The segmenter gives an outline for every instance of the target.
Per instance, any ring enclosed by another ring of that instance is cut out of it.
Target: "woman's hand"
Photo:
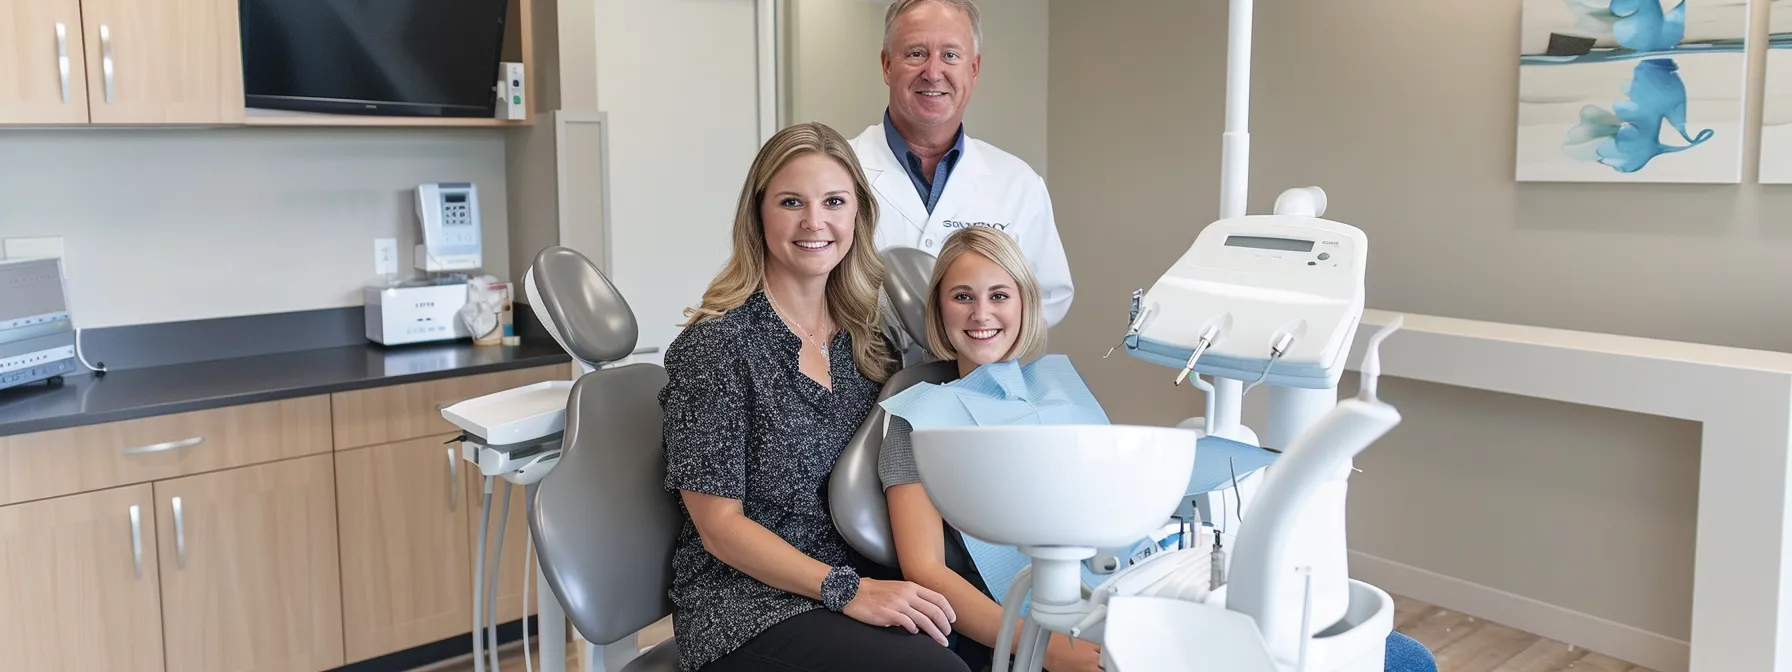
[[[1049,672],[1097,672],[1102,671],[1099,646],[1091,642],[1080,640],[1074,640],[1060,633],[1051,633],[1043,668]]]
[[[854,598],[845,605],[842,613],[861,622],[876,626],[901,626],[911,633],[925,631],[942,646],[949,645],[946,637],[951,631],[950,623],[956,621],[956,615],[944,597],[938,593],[914,583],[905,581],[889,581],[861,578],[858,590]]]

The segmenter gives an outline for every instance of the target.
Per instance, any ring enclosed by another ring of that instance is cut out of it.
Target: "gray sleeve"
[[[878,473],[884,489],[899,485],[919,483],[920,479],[914,461],[911,436],[912,426],[906,420],[892,415],[879,452],[878,465]]]

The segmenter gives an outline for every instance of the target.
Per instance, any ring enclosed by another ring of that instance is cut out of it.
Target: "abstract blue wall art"
[[[1740,181],[1747,67],[1748,0],[1523,0],[1516,172],[1518,181],[1571,182],[1734,183]]]
[[[1764,69],[1763,112],[1759,159],[1760,182],[1771,184],[1792,184],[1792,0],[1772,0],[1768,10],[1769,36]]]

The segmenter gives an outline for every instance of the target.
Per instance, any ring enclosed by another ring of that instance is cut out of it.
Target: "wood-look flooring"
[[[1396,596],[1395,628],[1425,645],[1433,652],[1441,672],[1654,672],[1606,655],[1575,647],[1411,599]],[[644,629],[640,637],[640,645],[645,646],[662,641],[671,635],[670,622],[666,620]],[[472,662],[465,658],[426,668],[427,672],[472,672]],[[500,658],[504,670],[523,669],[520,647],[512,645]],[[569,660],[568,670],[577,669],[575,660]],[[575,647],[569,647],[569,657],[576,659]]]

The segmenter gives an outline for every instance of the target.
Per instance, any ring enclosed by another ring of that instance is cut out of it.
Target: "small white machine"
[[[63,376],[77,373],[77,335],[73,326],[64,291],[60,260],[55,257],[0,261],[0,389],[40,382],[57,383]]]
[[[457,314],[467,301],[467,285],[463,282],[449,283],[424,280],[413,280],[387,285],[371,285],[363,288],[363,298],[366,338],[384,345],[400,345],[413,343],[470,338],[471,332]]]
[[[429,273],[470,271],[482,267],[482,228],[477,188],[473,183],[432,183],[419,185],[416,190],[416,207],[421,229],[421,243],[414,248],[414,267]]]

